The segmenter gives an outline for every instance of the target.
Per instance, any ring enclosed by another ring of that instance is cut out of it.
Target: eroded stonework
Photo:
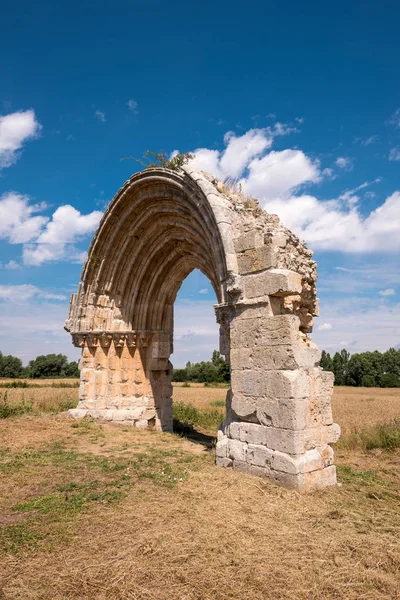
[[[226,418],[219,431],[216,453],[218,465],[269,478],[279,484],[302,491],[334,484],[336,476],[331,445],[339,438],[340,430],[333,422],[331,408],[333,375],[319,368],[320,352],[310,339],[314,316],[319,315],[316,293],[316,266],[310,250],[274,216],[260,209],[257,202],[233,191],[207,173],[185,167],[181,172],[151,168],[130,178],[109,205],[90,247],[77,294],[72,295],[66,329],[71,332],[74,344],[82,349],[80,397],[78,408],[69,412],[77,418],[87,415],[99,420],[112,420],[139,427],[172,431],[172,366],[169,360],[173,341],[173,304],[182,282],[193,269],[198,268],[210,279],[218,299],[215,310],[220,329],[220,350],[231,364],[231,388],[227,393]]]

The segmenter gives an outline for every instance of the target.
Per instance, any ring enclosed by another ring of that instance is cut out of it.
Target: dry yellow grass
[[[342,486],[304,496],[276,487],[262,480],[215,467],[213,452],[177,435],[135,431],[87,422],[79,424],[62,415],[38,414],[0,420],[0,479],[4,552],[0,560],[0,596],[12,600],[239,600],[359,600],[394,600],[400,598],[400,451],[365,453],[340,449],[335,454]],[[334,399],[335,418],[346,432],[361,424],[388,421],[399,414],[400,400],[399,390],[336,388]],[[193,387],[174,389],[174,399],[204,408],[225,397],[226,390]],[[69,508],[83,488],[85,499],[77,511]],[[50,395],[60,392],[77,394],[77,390],[49,390]],[[110,496],[110,490],[121,492],[120,497]],[[8,390],[20,394],[24,390]]]
[[[21,379],[16,381],[23,381],[30,385],[39,385],[44,387],[48,387],[53,384],[55,385],[66,384],[71,385],[69,384],[79,383],[79,379],[69,378],[58,378],[54,379]],[[5,378],[0,378],[0,385],[10,384],[14,383],[17,379]]]

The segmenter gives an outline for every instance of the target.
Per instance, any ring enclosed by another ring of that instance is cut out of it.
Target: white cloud
[[[392,161],[400,161],[400,147],[395,147],[390,150],[389,156],[389,160]]]
[[[138,114],[138,102],[133,99],[129,99],[127,103],[127,105],[130,111],[134,114]]]
[[[45,204],[30,204],[28,196],[18,194],[14,192],[10,192],[0,196],[0,238],[7,239],[11,244],[25,243],[30,241],[37,237],[48,220],[48,218],[43,216],[34,216],[36,213],[44,210]]]
[[[395,128],[400,128],[400,108],[398,108],[393,114],[391,117],[387,122]]]
[[[321,331],[327,331],[332,329],[332,324],[327,322],[325,322],[318,326],[318,330]]]
[[[264,152],[271,147],[276,136],[282,136],[297,131],[295,128],[278,122],[272,127],[268,127],[261,129],[251,129],[241,136],[236,136],[232,131],[225,133],[224,140],[226,147],[224,151],[212,150],[205,148],[200,148],[194,151],[195,157],[191,164],[198,169],[210,172],[222,179],[229,177],[232,178],[238,178],[249,165],[250,161]]]
[[[379,291],[379,295],[383,296],[384,297],[394,296],[396,293],[394,289],[392,288],[387,288],[387,289]]]
[[[0,114],[0,169],[10,166],[16,162],[19,156],[18,152],[22,147],[25,141],[37,137],[41,129],[41,125],[36,119],[34,109],[17,112],[2,116]]]
[[[105,113],[99,110],[96,110],[94,114],[94,115],[99,121],[104,123],[106,121],[106,117]]]
[[[194,165],[221,177],[241,173],[240,183],[244,192],[259,199],[266,210],[279,216],[285,226],[290,228],[315,249],[357,253],[364,252],[390,252],[400,249],[400,191],[395,191],[379,206],[367,215],[360,210],[361,198],[371,194],[366,188],[381,181],[380,177],[371,182],[365,182],[353,189],[345,191],[336,198],[320,199],[310,194],[300,193],[304,186],[320,182],[324,176],[332,176],[332,170],[321,170],[319,161],[311,158],[300,150],[288,149],[281,151],[269,151],[275,135],[287,133],[288,127],[277,124],[275,128],[253,129],[238,138],[229,132],[224,139],[226,147],[222,152],[205,148],[197,149]],[[345,162],[351,160],[342,158]]]
[[[208,294],[208,291],[210,291],[206,288],[201,289],[199,290],[199,294]]]
[[[14,302],[23,302],[34,297],[36,298],[48,300],[64,300],[66,299],[65,295],[50,293],[35,286],[30,284],[23,284],[21,285],[8,286],[6,285],[0,285],[0,300],[8,300]]]
[[[5,269],[11,270],[20,269],[21,267],[19,263],[13,260],[11,260],[5,265]]]
[[[352,159],[343,157],[338,157],[335,162],[336,166],[337,166],[341,169],[348,171],[351,171],[353,168],[353,163]]]
[[[102,216],[101,211],[94,211],[86,215],[82,214],[70,205],[63,205],[56,210],[50,219],[46,216],[34,214],[46,209],[46,204],[30,204],[30,197],[11,192],[0,197],[0,237],[13,244],[23,244],[23,260],[24,264],[37,266],[45,262],[57,260],[67,260],[71,262],[82,262],[84,254],[74,246],[75,243],[95,230]]]
[[[310,159],[301,151],[288,149],[280,152],[272,151],[268,153],[262,158],[256,158],[248,164],[249,175],[241,180],[242,187],[248,193],[265,201],[276,198],[288,198],[291,193],[304,184],[319,181],[321,177],[319,170],[319,163]]]
[[[83,215],[70,205],[64,205],[57,209],[43,231],[34,243],[26,244],[23,251],[23,260],[25,264],[36,266],[46,262],[64,259],[67,257],[70,262],[82,262],[84,254],[75,248],[73,244],[86,235],[93,232],[99,224],[102,214],[100,211],[94,211],[86,215]]]
[[[368,146],[379,142],[379,136],[377,135],[373,135],[367,138],[359,137],[354,138],[354,143],[358,143],[362,145],[363,146]]]

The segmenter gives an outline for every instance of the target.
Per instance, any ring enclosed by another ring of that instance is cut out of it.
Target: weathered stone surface
[[[249,275],[244,278],[244,287],[246,297],[250,299],[255,298],[262,298],[266,296],[283,296],[302,293],[302,276],[298,273],[284,269],[272,269],[267,272],[260,273],[256,275]]]
[[[333,377],[319,368],[320,353],[310,339],[314,315],[318,314],[318,300],[316,296],[316,266],[311,253],[296,236],[282,226],[278,218],[263,211],[255,200],[246,197],[211,176],[186,165],[182,171],[150,169],[131,177],[117,194],[106,211],[91,245],[77,293],[72,295],[65,328],[72,333],[73,343],[82,350],[79,407],[69,412],[75,418],[90,417],[143,429],[172,430],[172,367],[169,358],[173,350],[173,303],[181,283],[194,268],[199,268],[208,276],[217,294],[216,316],[220,327],[220,348],[231,366],[231,389],[227,394],[226,419],[218,435],[215,463],[249,474],[268,478],[276,483],[302,491],[334,484],[336,480],[331,444],[337,440],[341,430],[332,421],[331,401]]]

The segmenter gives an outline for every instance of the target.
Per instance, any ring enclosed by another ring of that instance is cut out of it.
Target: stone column
[[[172,430],[172,388],[171,384],[172,370],[168,359],[170,354],[170,344],[165,345],[166,336],[157,332],[84,332],[72,334],[74,344],[82,349],[82,356],[80,361],[81,379],[78,407],[69,411],[74,418],[89,416],[98,420],[115,421],[141,428]]]
[[[333,375],[319,368],[320,352],[299,330],[300,322],[299,317],[293,314],[273,314],[284,305],[273,300],[283,296],[298,293],[301,278],[296,282],[296,274],[282,270],[276,274],[276,284],[264,277],[262,283],[263,293],[258,296],[256,279],[245,284],[247,299],[234,305],[220,305],[216,307],[218,322],[230,323],[230,355],[232,392],[227,394],[227,417],[219,432],[216,452],[218,465],[232,467],[237,470],[266,477],[281,485],[303,491],[336,483],[336,475],[331,444],[337,440],[340,433],[338,426],[333,424],[330,400],[333,386]],[[264,293],[269,286],[270,296]]]

